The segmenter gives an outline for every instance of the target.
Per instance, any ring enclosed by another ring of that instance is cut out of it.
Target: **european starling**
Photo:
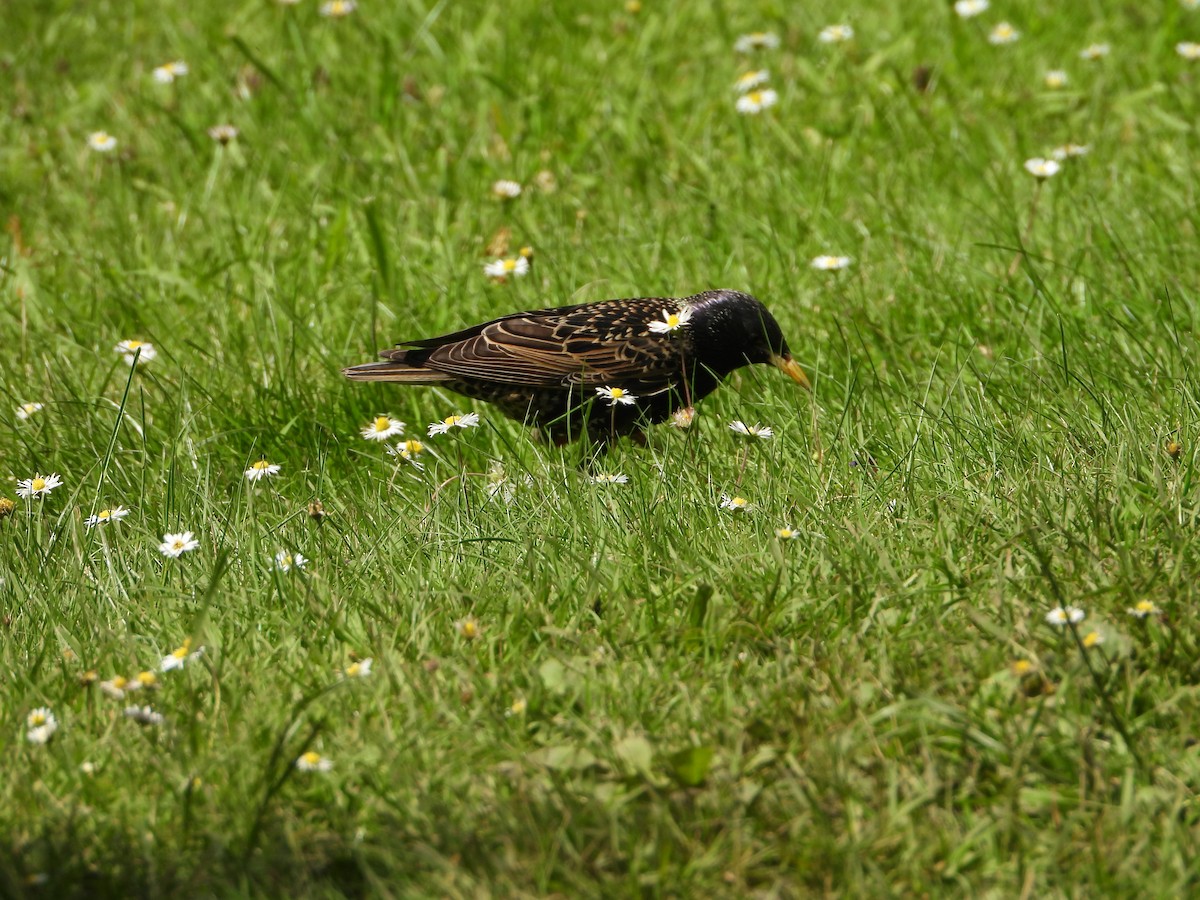
[[[734,290],[710,290],[685,298],[634,298],[516,313],[440,337],[407,342],[380,353],[385,361],[346,368],[343,374],[354,380],[434,385],[497,405],[506,416],[537,426],[559,445],[587,433],[592,441],[602,445],[623,435],[640,436],[641,425],[662,422],[678,409],[690,407],[710,393],[733,371],[751,363],[771,363],[807,389],[807,376],[792,357],[777,321],[755,297]]]

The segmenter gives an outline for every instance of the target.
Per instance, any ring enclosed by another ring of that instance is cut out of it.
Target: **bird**
[[[351,366],[342,371],[351,380],[439,386],[464,396],[492,403],[506,416],[535,426],[558,446],[585,436],[601,449],[624,436],[644,442],[643,426],[663,422],[679,410],[690,410],[735,370],[751,364],[772,364],[809,391],[809,379],[793,357],[777,321],[758,299],[738,290],[715,289],[680,298],[646,297],[620,299],[514,313],[438,337],[403,342],[379,353],[383,361]]]

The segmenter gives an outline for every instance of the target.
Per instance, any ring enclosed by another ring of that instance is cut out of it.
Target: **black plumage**
[[[675,410],[690,407],[715,389],[730,372],[752,363],[773,364],[807,388],[807,378],[792,357],[777,321],[756,298],[736,290],[710,290],[685,298],[631,298],[511,314],[451,334],[404,343],[380,353],[385,361],[346,368],[343,374],[354,380],[434,385],[495,404],[505,415],[537,426],[560,444],[586,434],[600,444],[624,435],[639,435],[642,425],[665,421]],[[597,391],[615,388],[634,398],[633,404],[617,403]],[[673,314],[684,324],[668,321]]]

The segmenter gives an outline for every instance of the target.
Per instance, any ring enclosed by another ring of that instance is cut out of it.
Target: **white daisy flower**
[[[620,387],[598,387],[596,391],[597,396],[608,401],[608,405],[611,407],[618,404],[625,405],[632,405],[636,403],[636,396],[630,392]]]
[[[199,540],[195,539],[191,531],[180,533],[170,533],[164,534],[162,542],[159,547],[160,553],[169,558],[179,558],[183,553],[195,550],[199,545]]]
[[[821,30],[818,35],[818,39],[821,43],[830,44],[844,42],[851,40],[854,36],[854,32],[852,26],[840,24],[826,27]]]
[[[754,32],[739,36],[735,42],[734,47],[735,52],[746,54],[758,49],[777,49],[780,44],[780,39],[776,34],[768,32]]]
[[[1110,45],[1106,43],[1093,43],[1082,50],[1079,55],[1082,60],[1095,61],[1106,57],[1110,52]]]
[[[693,311],[691,307],[686,306],[675,312],[664,309],[662,320],[652,320],[648,326],[649,333],[668,333],[676,331],[687,325],[692,317]]]
[[[401,442],[394,447],[388,447],[388,453],[408,463],[418,470],[423,470],[424,465],[419,456],[425,452],[425,447],[419,440],[411,439]]]
[[[186,663],[199,659],[205,652],[206,647],[202,646],[193,651],[191,638],[185,638],[182,644],[161,660],[160,669],[163,673],[184,668]]]
[[[739,496],[731,496],[722,494],[719,506],[720,508],[727,509],[736,512],[747,512],[753,507],[746,498]]]
[[[1178,55],[1189,61],[1193,61],[1200,60],[1200,43],[1192,42],[1181,42],[1176,44],[1175,49]]]
[[[149,705],[143,706],[137,706],[136,705],[126,707],[123,712],[126,717],[132,719],[140,724],[150,726],[161,726],[166,722],[165,717],[159,713],[154,711]]]
[[[694,407],[688,407],[675,410],[671,415],[669,422],[669,426],[683,430],[690,428],[695,418],[696,412]]]
[[[1020,34],[1009,22],[1001,22],[993,28],[988,37],[989,43],[998,46],[1010,44],[1014,43],[1019,40]]]
[[[510,276],[515,277],[522,277],[529,273],[530,265],[529,261],[524,255],[512,258],[501,258],[486,264],[484,268],[485,274],[495,279],[504,279]]]
[[[1071,606],[1065,607],[1057,607],[1046,614],[1045,620],[1048,624],[1061,627],[1069,624],[1076,624],[1082,621],[1086,615],[1085,611],[1077,607]]]
[[[26,735],[28,742],[37,745],[43,745],[49,742],[57,729],[58,726],[42,725],[28,730]]]
[[[207,132],[211,139],[222,145],[226,145],[235,140],[239,135],[239,130],[234,126],[230,124],[218,124],[209,128]]]
[[[62,478],[56,473],[48,476],[35,475],[33,478],[17,481],[17,495],[25,499],[44,496],[62,484]]]
[[[123,340],[114,347],[115,352],[123,354],[123,361],[128,365],[132,365],[136,362],[140,364],[153,360],[157,354],[155,347],[150,343],[137,340]]]
[[[333,766],[332,761],[315,751],[308,751],[301,755],[295,762],[296,769],[306,772],[327,772],[331,770]]]
[[[735,420],[729,425],[730,429],[736,433],[750,437],[756,437],[764,440],[772,438],[774,435],[773,429],[768,426],[762,426],[756,423],[754,426],[748,426],[740,420]]]
[[[161,84],[167,84],[171,83],[175,80],[188,74],[188,65],[183,61],[174,61],[155,68],[152,74],[155,81]]]
[[[278,464],[273,464],[265,459],[261,459],[245,470],[244,475],[246,479],[252,482],[271,477],[277,474],[282,467]]]
[[[629,482],[629,478],[626,474],[620,473],[601,473],[590,477],[591,482],[597,484],[624,484]]]
[[[116,148],[117,144],[117,139],[104,131],[96,131],[89,134],[87,139],[87,143],[90,148],[95,151],[105,153],[110,152]]]
[[[775,529],[775,536],[782,541],[789,541],[799,539],[800,533],[790,526],[785,526]]]
[[[1161,614],[1161,609],[1151,601],[1147,600],[1143,600],[1138,602],[1135,606],[1127,609],[1127,613],[1139,619],[1144,619],[1150,616]]]
[[[734,86],[737,92],[742,93],[753,90],[765,84],[769,79],[769,71],[765,69],[759,70],[751,70],[744,73],[736,79]]]
[[[1046,71],[1044,78],[1044,83],[1047,88],[1054,89],[1059,89],[1065,87],[1069,81],[1068,73],[1064,70],[1058,69]]]
[[[844,269],[850,266],[852,258],[848,256],[824,255],[815,257],[811,260],[810,265],[813,269],[824,271],[834,271]]]
[[[92,528],[101,525],[118,522],[129,514],[129,510],[121,505],[116,507],[103,509],[85,519],[85,527]]]
[[[361,436],[365,439],[375,441],[385,440],[404,433],[405,423],[388,415],[379,415],[361,430]]]
[[[34,709],[27,715],[26,722],[27,728],[31,729],[46,726],[53,730],[57,729],[58,725],[57,719],[49,707],[40,707]]]
[[[282,550],[275,555],[274,562],[277,570],[285,573],[290,571],[294,568],[303,571],[308,561],[308,560],[299,553],[292,554]]]
[[[17,418],[21,420],[27,420],[36,413],[44,408],[44,404],[35,402],[29,402],[21,405],[17,408],[16,413]]]
[[[1061,161],[1071,158],[1086,155],[1091,151],[1089,145],[1079,145],[1072,143],[1068,143],[1052,150],[1051,155],[1054,160]]]
[[[373,658],[367,658],[362,660],[352,663],[344,669],[343,675],[348,678],[365,678],[370,676],[372,670]]]
[[[427,435],[431,437],[437,435],[447,433],[453,428],[465,429],[475,427],[480,423],[480,417],[478,413],[470,413],[466,414],[455,414],[447,417],[440,422],[432,423],[428,428]]]
[[[520,196],[522,192],[522,188],[521,184],[513,180],[501,179],[494,182],[491,187],[491,191],[494,196],[499,199],[514,199]]]
[[[355,0],[331,0],[320,6],[319,12],[322,17],[339,18],[347,16],[354,12],[357,7]]]
[[[778,93],[772,89],[751,91],[738,98],[735,105],[737,112],[746,115],[755,115],[766,109],[775,105],[778,101]]]
[[[481,632],[481,625],[479,620],[473,615],[469,614],[465,618],[458,620],[454,623],[454,627],[457,633],[466,640],[473,640],[479,637]]]
[[[140,682],[135,682],[132,684],[123,676],[117,675],[110,679],[99,683],[100,690],[108,697],[119,700],[125,698],[127,690],[138,690],[141,686]]]
[[[958,16],[965,19],[977,16],[986,11],[989,7],[989,0],[957,0],[954,5],[954,9]]]
[[[1052,177],[1060,171],[1060,164],[1052,159],[1032,158],[1025,161],[1024,168],[1038,179],[1046,179]]]

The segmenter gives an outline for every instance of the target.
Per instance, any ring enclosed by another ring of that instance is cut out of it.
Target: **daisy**
[[[625,405],[632,405],[636,403],[636,396],[630,392],[620,387],[601,387],[596,389],[596,394],[600,397],[608,401],[608,405],[612,407],[618,404]]]
[[[264,458],[256,462],[244,472],[246,479],[252,482],[264,479],[273,476],[279,472],[282,467],[278,464],[273,464]]]
[[[386,415],[379,415],[361,430],[361,435],[365,440],[380,441],[402,434],[406,423]]]
[[[844,42],[851,40],[854,34],[853,28],[848,25],[833,25],[822,29],[818,35],[818,39],[821,43],[830,44]]]
[[[187,64],[183,61],[174,61],[155,68],[152,74],[155,81],[161,84],[168,84],[173,82],[177,78],[187,75],[189,70]]]
[[[136,690],[143,688],[155,688],[157,685],[157,675],[151,671],[141,671],[130,684],[131,689]]]
[[[766,83],[769,78],[769,71],[765,69],[760,70],[751,70],[744,73],[735,80],[734,87],[740,93],[744,93],[752,90]]]
[[[1049,624],[1060,627],[1069,624],[1076,624],[1082,621],[1086,615],[1085,611],[1077,607],[1071,606],[1064,607],[1057,607],[1046,614],[1045,621]]]
[[[957,0],[954,5],[954,9],[958,16],[965,19],[973,17],[981,14],[989,8],[989,4],[988,0]]]
[[[1106,43],[1094,43],[1084,48],[1079,55],[1082,60],[1095,61],[1107,56],[1110,51],[1110,45]]]
[[[331,18],[339,18],[347,16],[355,11],[357,5],[355,0],[331,0],[321,5],[319,9],[320,15]]]
[[[629,478],[626,474],[620,473],[613,473],[611,474],[604,473],[591,476],[590,481],[596,484],[624,484],[629,482]]]
[[[30,743],[39,744],[47,744],[58,728],[58,722],[52,711],[47,707],[39,707],[30,712],[26,718],[27,734],[27,739]]]
[[[739,496],[734,496],[722,495],[719,507],[736,512],[747,512],[753,507],[746,498]]]
[[[1089,649],[1098,646],[1104,642],[1104,637],[1100,632],[1092,630],[1082,638],[1082,643],[1084,647]]]
[[[134,683],[137,685],[131,687],[127,678],[117,675],[110,679],[99,683],[99,687],[104,694],[110,698],[119,700],[124,698],[127,690],[135,690],[141,687],[140,683]]]
[[[777,49],[780,44],[780,39],[776,34],[768,32],[754,32],[737,37],[734,46],[735,52],[746,54],[758,49]]]
[[[530,266],[529,260],[522,255],[514,258],[501,258],[485,265],[484,270],[486,275],[495,279],[502,280],[509,276],[518,277],[524,276],[529,272]]]
[[[30,499],[36,496],[44,496],[62,484],[62,478],[56,473],[48,476],[35,475],[33,478],[17,481],[17,495],[25,499]]]
[[[1181,42],[1176,44],[1175,48],[1177,53],[1186,60],[1193,61],[1200,60],[1200,43],[1192,42]]]
[[[675,410],[671,415],[669,422],[670,426],[676,428],[683,430],[690,428],[695,418],[696,412],[693,406]]]
[[[510,706],[505,712],[505,717],[519,716],[523,715],[527,709],[527,701],[523,698],[517,698],[512,701]]]
[[[502,179],[494,182],[491,187],[491,191],[494,197],[501,200],[508,199],[514,199],[520,196],[522,192],[522,188],[521,184],[512,180]]]
[[[285,573],[290,571],[294,568],[301,571],[304,570],[308,560],[299,553],[291,554],[286,551],[282,550],[275,555],[274,562],[277,570]]]
[[[1025,161],[1024,168],[1038,179],[1046,179],[1051,177],[1058,173],[1060,169],[1060,164],[1053,159],[1049,160],[1041,158],[1032,158]]]
[[[785,541],[797,540],[800,534],[790,526],[783,526],[783,527],[775,529],[775,534],[778,539]]]
[[[761,426],[757,423],[752,426],[748,426],[740,420],[735,420],[729,426],[732,431],[739,434],[751,437],[756,437],[764,440],[769,439],[774,436],[773,429],[768,426]]]
[[[132,719],[140,724],[150,726],[162,726],[165,722],[165,717],[161,714],[156,712],[148,705],[139,707],[135,705],[126,707],[123,712],[126,717]]]
[[[17,418],[21,420],[26,420],[45,407],[42,403],[32,402],[22,404],[17,408],[16,413]]]
[[[159,547],[160,553],[169,558],[179,558],[182,554],[196,549],[199,545],[199,540],[195,539],[191,531],[180,533],[170,533],[164,534],[162,542]]]
[[[238,137],[239,131],[235,126],[228,124],[219,124],[209,128],[207,132],[210,138],[222,145],[227,145]]]
[[[136,362],[145,363],[153,360],[158,353],[152,344],[138,340],[123,340],[114,347],[115,352],[123,354],[124,362],[128,365],[132,365]]]
[[[87,143],[90,148],[95,151],[105,153],[110,152],[116,148],[117,144],[117,140],[105,131],[97,131],[89,134],[87,139]]]
[[[160,671],[166,672],[184,668],[187,662],[194,661],[202,657],[206,649],[202,646],[193,651],[191,650],[192,642],[191,638],[185,638],[184,642],[167,656],[163,658],[160,664]]]
[[[824,271],[834,271],[848,268],[852,261],[852,258],[847,256],[823,255],[815,257],[811,260],[810,265],[813,269]]]
[[[344,669],[344,675],[348,678],[366,678],[371,674],[373,658],[367,658],[360,661],[356,661]]]
[[[685,326],[690,322],[693,312],[691,307],[683,307],[678,312],[674,313],[664,309],[662,320],[652,320],[648,326],[649,332],[660,334],[674,332]]]
[[[1138,602],[1135,606],[1127,609],[1127,613],[1139,619],[1145,619],[1151,615],[1161,615],[1161,609],[1155,605],[1152,601],[1147,600],[1143,600]]]
[[[989,43],[997,46],[1015,43],[1019,39],[1020,34],[1012,25],[1007,22],[1001,22],[993,28],[988,37]]]
[[[1073,157],[1083,156],[1090,152],[1090,147],[1087,145],[1079,145],[1072,143],[1068,143],[1052,150],[1051,155],[1054,160],[1061,161]]]
[[[465,429],[475,427],[480,423],[480,417],[478,413],[469,413],[467,414],[455,414],[447,417],[440,422],[432,423],[428,428],[427,434],[431,437],[449,432],[451,428]]]
[[[760,90],[752,91],[738,98],[735,105],[737,112],[746,115],[755,115],[766,109],[775,105],[778,101],[778,93],[771,89]]]
[[[1019,677],[1023,677],[1033,672],[1036,668],[1034,663],[1025,659],[1021,659],[1013,662],[1010,667],[1013,674]]]
[[[1067,72],[1063,70],[1050,70],[1045,73],[1044,79],[1044,83],[1047,88],[1054,89],[1059,89],[1067,85],[1069,80]]]
[[[471,614],[459,620],[454,623],[454,627],[458,634],[465,639],[469,640],[473,640],[479,636],[481,628],[479,620]]]
[[[393,448],[388,448],[388,453],[409,463],[419,470],[423,469],[424,465],[419,459],[420,455],[425,452],[425,447],[419,440],[409,439],[398,444]]]
[[[84,523],[86,527],[91,528],[105,524],[118,522],[129,514],[129,510],[121,505],[110,509],[108,508],[101,510],[97,513],[88,517]]]
[[[307,751],[295,760],[295,767],[301,771],[308,772],[327,772],[332,769],[333,765],[332,761],[315,751]]]

